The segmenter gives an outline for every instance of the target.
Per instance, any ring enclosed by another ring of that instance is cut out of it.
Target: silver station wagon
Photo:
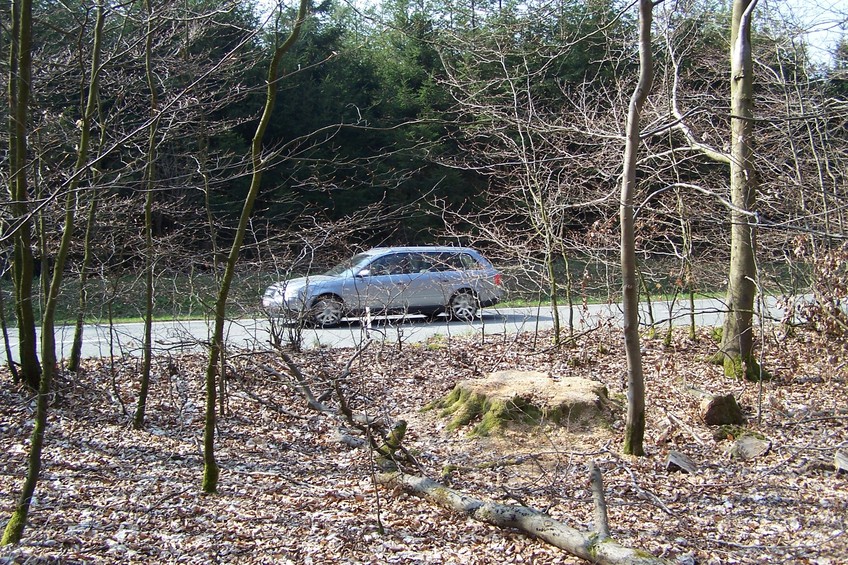
[[[420,314],[433,318],[445,312],[450,318],[467,321],[475,318],[480,308],[493,305],[502,298],[501,274],[476,250],[470,248],[428,247],[391,247],[375,248],[356,255],[322,274],[281,281],[269,287],[263,296],[262,305],[267,314],[324,327],[336,326],[345,317],[360,317],[368,313],[374,316]]]

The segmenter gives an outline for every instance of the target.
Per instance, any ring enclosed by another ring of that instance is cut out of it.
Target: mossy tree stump
[[[470,435],[483,436],[506,429],[511,423],[537,425],[543,423],[563,424],[586,423],[601,418],[608,399],[606,387],[601,383],[587,379],[567,377],[556,379],[538,371],[499,371],[488,374],[484,379],[460,381],[448,395],[428,405],[427,409],[438,409],[441,416],[452,418],[447,428],[451,431],[473,425]]]

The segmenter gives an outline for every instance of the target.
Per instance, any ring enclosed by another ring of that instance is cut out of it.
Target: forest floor
[[[317,396],[328,391],[350,361],[350,374],[338,383],[355,411],[394,422],[402,418],[409,422],[405,445],[416,457],[424,474],[472,497],[533,507],[581,530],[592,529],[593,509],[587,467],[591,461],[602,469],[612,535],[617,541],[683,563],[845,563],[848,559],[848,476],[834,472],[833,453],[848,446],[848,346],[804,331],[787,338],[776,329],[763,338],[765,364],[775,378],[763,384],[729,381],[707,360],[717,349],[706,330],[696,342],[677,332],[666,346],[660,338],[643,340],[647,401],[646,457],[622,456],[623,405],[611,410],[608,423],[594,428],[542,426],[512,430],[487,438],[470,438],[465,430],[450,432],[439,413],[420,409],[449,392],[458,381],[502,369],[535,369],[557,377],[578,376],[604,382],[614,403],[624,403],[625,364],[619,329],[601,328],[582,336],[572,348],[550,349],[550,335],[492,335],[438,340],[422,345],[372,344],[357,358],[350,349],[292,353]],[[375,487],[373,450],[341,440],[351,433],[337,417],[312,411],[281,374],[286,369],[276,353],[232,355],[229,359],[225,413],[218,423],[216,456],[222,470],[217,495],[201,494],[204,360],[201,356],[157,357],[147,408],[146,429],[137,431],[128,426],[136,398],[139,362],[131,358],[114,365],[92,360],[79,375],[64,375],[58,380],[52,402],[41,476],[22,544],[0,548],[0,563],[403,563],[485,564],[490,563],[581,563],[564,551],[520,533],[479,522],[394,488]],[[0,526],[10,514],[22,482],[35,403],[3,373],[0,398]],[[756,459],[741,462],[725,454],[732,441],[701,421],[698,409],[701,398],[683,390],[690,386],[711,393],[734,393],[749,418],[746,428],[771,440],[771,451]],[[692,475],[665,469],[669,449],[687,454],[699,467]],[[324,401],[328,407],[339,407],[332,394]]]

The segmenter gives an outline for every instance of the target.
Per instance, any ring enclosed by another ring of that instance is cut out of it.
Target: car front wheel
[[[464,321],[471,321],[476,317],[478,309],[478,303],[476,297],[469,292],[460,292],[452,297],[449,306],[449,314],[452,319]]]
[[[315,301],[311,309],[311,314],[312,322],[318,327],[322,328],[335,326],[339,324],[343,316],[343,305],[341,301],[335,297],[331,296],[322,296]]]

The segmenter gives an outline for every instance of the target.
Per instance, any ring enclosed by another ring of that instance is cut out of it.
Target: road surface
[[[478,319],[472,322],[450,322],[445,319],[427,323],[424,319],[398,320],[375,320],[371,325],[357,321],[345,322],[340,327],[328,329],[303,329],[301,344],[305,348],[326,348],[355,347],[369,338],[394,343],[417,343],[438,336],[442,337],[526,332],[553,328],[553,316],[550,307],[534,308],[486,308]],[[115,324],[111,329],[106,325],[89,325],[85,327],[82,356],[88,358],[126,355],[137,356],[141,354],[143,323]],[[154,347],[158,354],[201,351],[211,336],[211,324],[205,321],[173,321],[154,323]],[[251,350],[265,350],[269,348],[271,323],[267,320],[230,320],[224,329],[228,346]],[[620,324],[622,318],[620,304],[591,304],[574,308],[574,324],[577,331],[595,327],[599,324]],[[655,324],[667,324],[670,318],[674,325],[685,325],[689,323],[688,301],[671,304],[656,301],[651,304]],[[696,322],[699,326],[715,326],[722,324],[725,308],[720,299],[700,299],[695,302]],[[73,335],[73,326],[61,326],[56,329],[57,357],[69,356]],[[781,320],[784,313],[773,297],[766,300],[766,320]],[[568,325],[568,307],[560,307],[560,317],[562,328]],[[13,352],[17,353],[17,331],[10,327],[10,340]],[[642,303],[640,319],[644,325],[649,319],[647,304]]]

